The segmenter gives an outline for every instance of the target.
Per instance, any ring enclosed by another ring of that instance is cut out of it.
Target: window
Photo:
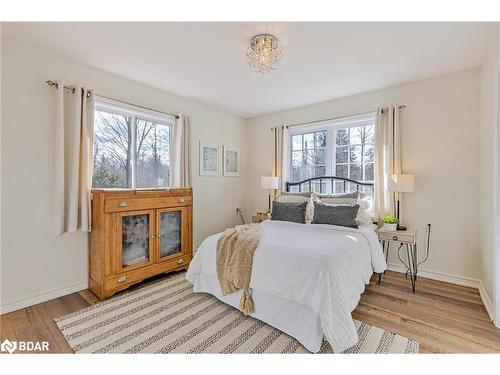
[[[319,132],[314,132],[292,135],[292,164],[291,177],[293,181],[298,181],[313,177],[322,176],[326,175],[326,131],[317,131]]]
[[[171,147],[173,117],[146,110],[132,106],[119,104],[113,101],[98,99],[96,103],[94,127],[93,179],[92,184],[94,188],[142,188],[165,187],[170,186]]]
[[[299,181],[314,177],[331,176],[343,177],[362,182],[374,182],[375,114],[356,116],[291,129],[291,146],[290,181]],[[335,193],[355,190],[355,184],[345,184],[341,181],[337,181],[333,186],[324,180],[320,190],[324,192]],[[371,195],[373,191],[372,187],[360,189]],[[319,180],[313,190],[320,191]]]

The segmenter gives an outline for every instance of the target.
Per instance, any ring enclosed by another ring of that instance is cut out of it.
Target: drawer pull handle
[[[121,201],[118,203],[118,207],[126,207],[128,206],[127,202],[123,201]]]
[[[184,261],[183,257],[182,259],[181,257],[177,262],[177,264],[182,264]]]
[[[127,279],[127,277],[125,276],[121,276],[116,280],[120,283],[122,283],[126,281]]]
[[[393,240],[396,241],[398,240],[398,237],[397,236],[393,236]]]
[[[178,201],[178,203],[185,203],[185,199],[183,198],[179,198]]]

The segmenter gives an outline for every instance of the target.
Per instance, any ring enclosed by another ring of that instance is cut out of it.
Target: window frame
[[[337,148],[335,131],[338,129],[351,128],[367,125],[373,125],[376,135],[376,112],[371,112],[364,114],[344,117],[332,120],[322,121],[304,125],[298,125],[290,128],[288,140],[289,144],[289,158],[288,173],[291,182],[292,173],[293,153],[293,147],[292,136],[314,133],[324,131],[326,132],[326,167],[325,176],[336,176],[336,150]],[[348,164],[347,178],[350,178],[350,149],[351,145],[350,143],[344,147],[348,147],[348,159],[347,163],[339,163],[342,165]],[[363,180],[358,180],[361,182],[374,182],[374,180],[367,181]],[[364,175],[364,169],[362,166],[362,174]],[[375,171],[375,159],[373,163]],[[376,144],[376,138],[374,144],[374,148]]]
[[[163,188],[171,187],[172,175],[172,161],[173,151],[172,153],[174,127],[175,123],[175,116],[151,110],[138,106],[102,97],[95,95],[94,113],[98,111],[105,112],[121,116],[131,117],[132,139],[132,144],[134,149],[132,153],[132,158],[130,167],[131,175],[131,186],[124,189],[136,189],[137,181],[137,120],[152,121],[157,124],[169,127],[169,158],[170,166],[169,179],[170,185]],[[154,186],[150,187],[141,187],[140,189],[156,188]],[[91,135],[94,139],[94,128]]]

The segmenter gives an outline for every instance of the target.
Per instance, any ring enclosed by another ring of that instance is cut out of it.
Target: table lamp
[[[414,192],[414,175],[408,174],[393,174],[389,180],[388,189],[389,191],[397,193],[397,198],[396,215],[398,222],[397,230],[405,230],[408,229],[404,226],[400,225],[399,218],[400,220],[400,193],[410,192]]]
[[[269,189],[268,206],[269,212],[271,209],[271,194],[272,190],[274,190],[278,189],[279,185],[279,178],[274,176],[262,176],[261,179],[261,189]]]

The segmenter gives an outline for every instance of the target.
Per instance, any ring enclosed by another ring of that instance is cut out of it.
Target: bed
[[[324,337],[328,340],[334,352],[341,352],[357,343],[358,337],[351,313],[357,305],[366,285],[374,272],[381,273],[386,269],[386,262],[375,232],[372,228],[361,226],[357,229],[325,224],[301,224],[283,221],[268,220],[262,223],[262,237],[254,256],[250,287],[255,309],[250,315],[282,331],[295,338],[311,352],[319,352]],[[241,296],[241,290],[223,297],[216,274],[216,246],[220,233],[211,236],[203,241],[190,264],[186,277],[194,286],[194,291],[209,293],[231,306],[238,307]],[[363,183],[347,180],[359,186]],[[306,186],[314,186],[306,179]],[[287,184],[287,191],[292,186]]]

